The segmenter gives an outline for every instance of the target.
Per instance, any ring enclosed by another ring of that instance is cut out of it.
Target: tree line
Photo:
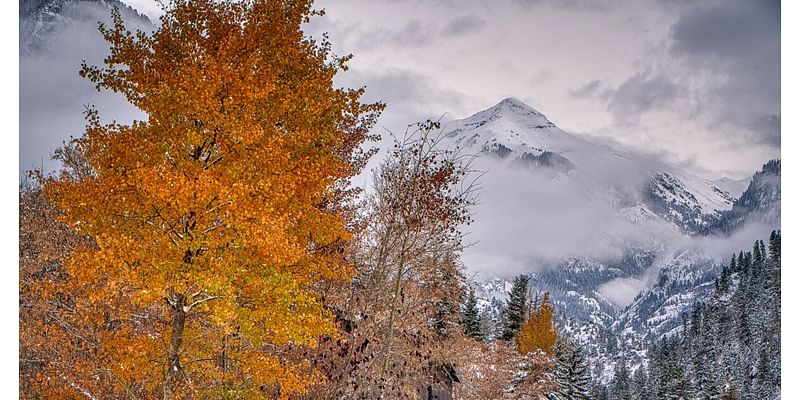
[[[710,299],[697,302],[691,311],[683,316],[683,323],[678,333],[661,338],[651,344],[645,363],[632,373],[624,360],[618,361],[613,380],[608,386],[598,385],[598,399],[641,399],[664,398],[731,399],[774,399],[780,397],[781,359],[780,343],[781,338],[780,323],[781,272],[780,231],[772,231],[766,246],[763,240],[756,241],[751,251],[734,253],[729,265],[725,266],[716,280],[713,294]]]

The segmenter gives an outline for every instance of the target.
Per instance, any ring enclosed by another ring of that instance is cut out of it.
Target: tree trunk
[[[390,353],[393,339],[394,337],[394,323],[397,306],[397,301],[400,296],[401,281],[405,266],[406,250],[408,236],[406,235],[403,239],[401,249],[397,276],[396,277],[395,287],[391,305],[390,315],[388,323],[387,340],[382,371],[382,376],[388,370]]]
[[[176,398],[175,393],[175,389],[177,384],[181,378],[183,372],[180,360],[180,353],[183,337],[186,316],[185,305],[186,300],[184,294],[171,295],[170,303],[172,315],[172,329],[167,356],[167,370],[164,385],[164,400],[172,400]]]

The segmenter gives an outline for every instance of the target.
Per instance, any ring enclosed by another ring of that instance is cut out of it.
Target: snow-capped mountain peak
[[[529,166],[543,166],[556,167],[563,172],[573,168],[572,163],[563,155],[593,146],[582,139],[560,129],[539,111],[515,98],[506,98],[493,106],[460,120],[446,122],[446,135],[453,140],[461,147],[471,152],[499,159],[506,159]]]
[[[622,214],[625,220],[641,223],[655,217],[686,232],[694,234],[708,229],[709,222],[717,218],[718,211],[729,208],[735,197],[711,181],[635,152],[623,152],[605,145],[593,142],[591,138],[564,131],[551,122],[544,114],[515,98],[505,98],[493,106],[460,120],[449,121],[444,125],[447,138],[468,153],[481,155],[484,169],[502,170],[508,168],[527,169],[545,176],[549,180],[570,188],[568,196],[603,203],[614,209],[613,214]]]
[[[551,127],[555,127],[555,124],[548,120],[546,116],[537,110],[523,102],[515,98],[510,97],[502,100],[495,105],[487,109],[474,114],[467,119],[475,122],[486,121],[486,122],[498,119],[506,119],[517,123],[521,122],[541,128]]]

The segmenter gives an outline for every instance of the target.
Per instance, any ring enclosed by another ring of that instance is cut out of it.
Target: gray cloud
[[[624,306],[630,304],[641,291],[648,288],[651,283],[649,278],[650,274],[648,274],[644,277],[640,278],[617,278],[598,286],[597,291],[606,298],[618,306]]]
[[[674,100],[679,93],[680,89],[678,85],[665,74],[651,75],[648,71],[644,71],[627,80],[614,91],[608,105],[608,109],[620,124],[636,123],[641,115],[653,109],[662,107]]]
[[[393,28],[377,27],[366,30],[358,38],[356,42],[356,46],[366,49],[381,46],[386,47],[414,48],[428,46],[434,41],[436,34],[436,29],[432,24],[426,23],[418,19],[413,19],[400,28]]]
[[[353,179],[356,184],[368,187],[372,169],[378,166],[391,142],[389,133],[402,134],[407,127],[415,122],[439,118],[452,107],[465,108],[462,102],[466,100],[467,95],[439,86],[436,81],[410,70],[394,68],[390,68],[379,71],[352,68],[348,71],[335,77],[335,85],[354,88],[364,86],[366,90],[361,102],[373,102],[380,101],[386,103],[387,107],[378,120],[374,133],[381,135],[382,141],[376,144],[381,152],[371,160],[361,175]]]
[[[564,179],[545,169],[510,168],[503,162],[484,157],[477,161],[476,167],[487,172],[481,180],[480,202],[474,209],[477,216],[467,240],[478,242],[474,248],[468,248],[464,254],[464,262],[483,276],[511,276],[523,272],[538,272],[549,266],[556,265],[570,258],[602,260],[614,260],[622,257],[626,249],[633,247],[650,248],[655,242],[668,244],[680,242],[684,236],[670,225],[654,219],[646,219],[635,222],[627,218],[620,212],[618,200],[639,194],[618,192],[613,201],[589,188],[583,179]],[[620,165],[612,163],[596,163],[587,172],[607,189],[620,182],[631,183],[631,187],[640,187],[648,176],[645,172],[633,169],[619,169]]]
[[[781,145],[781,120],[780,115],[772,114],[768,114],[757,118],[751,123],[750,127],[754,132],[758,132],[761,137],[760,143],[771,147],[780,149]]]
[[[560,9],[566,9],[574,11],[589,12],[597,12],[606,10],[614,3],[594,0],[516,0],[516,2],[524,6],[533,7],[540,7],[545,6]]]
[[[718,124],[731,128],[731,133],[738,135],[750,143],[780,149],[780,1],[757,1],[733,0],[711,2],[684,12],[671,29],[671,52],[685,62],[688,71],[708,77],[708,83],[704,88],[713,107],[715,120]]]
[[[527,100],[563,128],[599,136],[614,136],[630,146],[673,153],[677,161],[697,160],[692,170],[734,171],[747,176],[767,159],[779,155],[780,132],[779,3],[775,0],[758,1],[742,0],[631,0],[609,1],[583,0],[513,0],[500,2],[443,0],[434,1],[414,0],[366,2],[355,0],[318,0],[314,7],[327,9],[325,17],[313,18],[306,31],[313,36],[329,31],[336,53],[356,55],[351,67],[381,75],[390,69],[410,71],[443,89],[464,94],[468,99],[443,99],[441,112],[459,110],[462,117],[477,110],[459,106],[495,102],[508,95]],[[536,71],[554,71],[550,76],[536,75]],[[389,107],[415,108],[394,102]],[[601,84],[584,86],[597,79]],[[125,0],[140,3],[155,0]]]
[[[769,1],[727,0],[707,2],[698,7],[685,12],[672,28],[672,50],[678,53],[686,53],[703,57],[715,56],[737,60],[748,57],[753,53],[759,53],[764,49],[779,43],[780,25],[780,1]]]
[[[452,19],[443,30],[442,35],[446,37],[461,36],[466,34],[477,33],[483,30],[486,24],[486,20],[474,14],[470,14]]]
[[[551,69],[544,68],[535,72],[532,77],[530,82],[534,87],[552,80],[555,76],[555,74]]]
[[[573,90],[570,90],[570,95],[577,98],[590,97],[596,94],[602,83],[600,80],[593,80]]]
[[[453,104],[452,100],[456,100],[455,106],[460,109],[462,105],[458,101],[465,98],[463,93],[440,87],[434,80],[410,70],[391,68],[380,71],[370,71],[354,68],[338,77],[335,84],[347,87],[359,87],[363,85],[367,88],[363,101],[369,102],[380,101],[387,103],[387,110],[384,115],[393,117],[392,119],[408,121],[404,125],[412,123],[420,119],[437,118]]]

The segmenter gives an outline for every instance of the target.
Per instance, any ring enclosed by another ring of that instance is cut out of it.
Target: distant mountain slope
[[[20,150],[20,175],[31,168],[41,168],[48,172],[58,169],[58,163],[48,158],[53,151],[71,136],[80,136],[85,127],[84,111],[87,104],[96,105],[103,122],[129,123],[134,119],[141,119],[146,117],[120,94],[108,91],[98,92],[92,82],[79,76],[81,65],[84,61],[90,65],[101,65],[109,50],[109,46],[98,30],[98,22],[110,23],[112,7],[118,7],[127,29],[132,30],[152,31],[155,27],[150,20],[118,0],[24,0],[20,2],[19,27],[19,54]]]
[[[20,0],[19,4],[20,20],[20,53],[29,54],[38,52],[45,48],[50,40],[50,36],[66,24],[78,24],[87,23],[96,26],[98,21],[108,21],[111,8],[118,8],[125,21],[136,25],[145,27],[152,26],[152,22],[144,15],[119,0]]]
[[[770,160],[754,175],[746,189],[733,205],[731,209],[721,214],[719,219],[710,228],[711,233],[730,233],[750,222],[759,222],[771,225],[779,225],[780,220],[781,184],[781,160]]]
[[[508,97],[494,106],[461,120],[446,123],[446,134],[452,144],[462,147],[465,152],[481,154],[486,160],[483,165],[495,170],[488,173],[485,178],[490,180],[495,172],[502,174],[504,169],[522,167],[550,177],[554,186],[567,186],[578,191],[576,195],[591,201],[598,201],[615,210],[620,218],[637,223],[656,217],[686,233],[695,234],[706,231],[709,224],[718,219],[721,212],[730,208],[735,198],[725,187],[736,187],[729,180],[719,184],[638,154],[625,153],[561,130],[543,114],[518,100]]]
[[[477,232],[491,232],[477,240],[476,248],[502,247],[500,267],[494,267],[488,280],[474,284],[486,319],[498,322],[512,276],[520,272],[530,275],[531,294],[548,290],[559,314],[562,328],[585,345],[593,373],[608,383],[619,361],[635,366],[646,358],[648,341],[676,332],[683,324],[682,316],[697,302],[709,298],[723,261],[702,247],[703,240],[725,243],[724,234],[734,233],[753,220],[775,228],[780,228],[780,161],[770,161],[749,180],[707,179],[639,154],[623,152],[560,129],[543,114],[515,99],[506,99],[465,119],[446,122],[444,145],[480,156],[476,167],[485,171],[483,199],[476,212]],[[628,298],[614,291],[632,291]],[[517,257],[504,257],[511,252]]]

